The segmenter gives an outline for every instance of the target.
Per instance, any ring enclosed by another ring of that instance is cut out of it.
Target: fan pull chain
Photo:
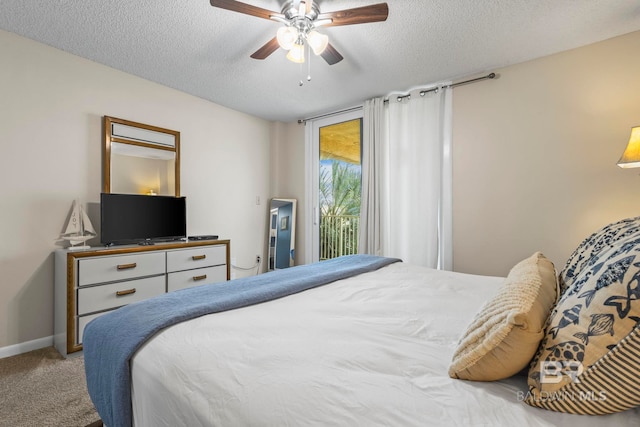
[[[311,49],[309,45],[307,44],[308,51],[307,53],[308,71],[306,80],[309,82],[311,81]],[[299,82],[299,86],[304,86],[304,82],[302,78],[300,78]],[[300,63],[300,73],[302,76],[303,72],[302,67],[303,67],[303,63]]]
[[[307,81],[311,82],[311,49],[309,44],[307,42],[308,53],[307,58],[308,56],[308,70]]]
[[[301,77],[300,76],[299,85],[300,87],[303,86],[304,83],[302,78],[303,72],[303,63],[300,63],[299,66],[299,73]]]

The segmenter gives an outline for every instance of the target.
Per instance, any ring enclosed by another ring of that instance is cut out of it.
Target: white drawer
[[[83,340],[83,335],[84,329],[89,322],[94,319],[100,316],[109,312],[108,310],[107,312],[95,313],[97,314],[82,316],[77,318],[77,344],[82,344]]]
[[[78,291],[78,301],[77,314],[80,315],[114,308],[140,301],[165,293],[165,275],[146,278],[90,287],[80,288]]]
[[[78,286],[85,286],[94,284],[154,275],[165,273],[165,252],[154,252],[152,253],[140,253],[128,255],[107,256],[96,258],[79,259],[78,263]]]
[[[205,246],[188,249],[167,251],[167,272],[172,272],[226,264],[226,245],[217,245],[213,246]]]
[[[167,285],[168,292],[174,291],[195,286],[208,284],[226,281],[227,277],[227,268],[225,264],[220,266],[217,266],[191,270],[170,273],[168,274]]]

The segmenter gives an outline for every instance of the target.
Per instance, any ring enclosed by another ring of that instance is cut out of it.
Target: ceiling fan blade
[[[282,16],[282,14],[265,9],[238,1],[232,0],[210,0],[211,6],[241,13],[266,19],[271,19],[272,16]]]
[[[261,60],[265,59],[279,48],[279,43],[278,45],[277,37],[276,36],[251,55],[251,58],[255,59],[259,59]]]
[[[335,26],[359,24],[364,23],[385,21],[388,16],[388,6],[386,2],[373,5],[325,13],[318,14],[317,20],[330,19],[333,21],[324,25],[325,26]]]
[[[343,59],[343,56],[329,43],[325,49],[321,54],[322,58],[330,65],[333,65],[339,62]]]

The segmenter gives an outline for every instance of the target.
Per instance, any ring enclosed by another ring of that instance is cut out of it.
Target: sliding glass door
[[[310,154],[307,158],[311,173],[310,190],[312,205],[310,222],[312,226],[311,252],[313,261],[328,259],[344,255],[355,254],[358,250],[361,180],[362,111],[358,110],[314,121],[311,127],[311,145]]]

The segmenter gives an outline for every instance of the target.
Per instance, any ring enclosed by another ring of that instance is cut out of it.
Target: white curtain
[[[399,102],[393,97],[386,106],[380,120],[380,141],[363,136],[363,210],[361,232],[360,245],[364,242],[363,253],[375,253],[378,246],[382,255],[397,257],[409,263],[448,270],[452,268],[451,189],[451,90],[442,89],[420,96],[417,92]],[[379,231],[375,230],[375,218],[373,224],[368,213],[373,209],[379,211]],[[367,108],[365,103],[364,129],[370,129],[372,124],[368,123]],[[379,171],[371,181],[370,164]],[[371,150],[376,153],[371,161]]]
[[[381,214],[380,185],[382,161],[381,156],[381,145],[383,140],[382,127],[383,123],[384,101],[382,97],[365,101],[363,108],[362,180],[359,246],[359,253],[382,255],[382,248],[380,228]]]

